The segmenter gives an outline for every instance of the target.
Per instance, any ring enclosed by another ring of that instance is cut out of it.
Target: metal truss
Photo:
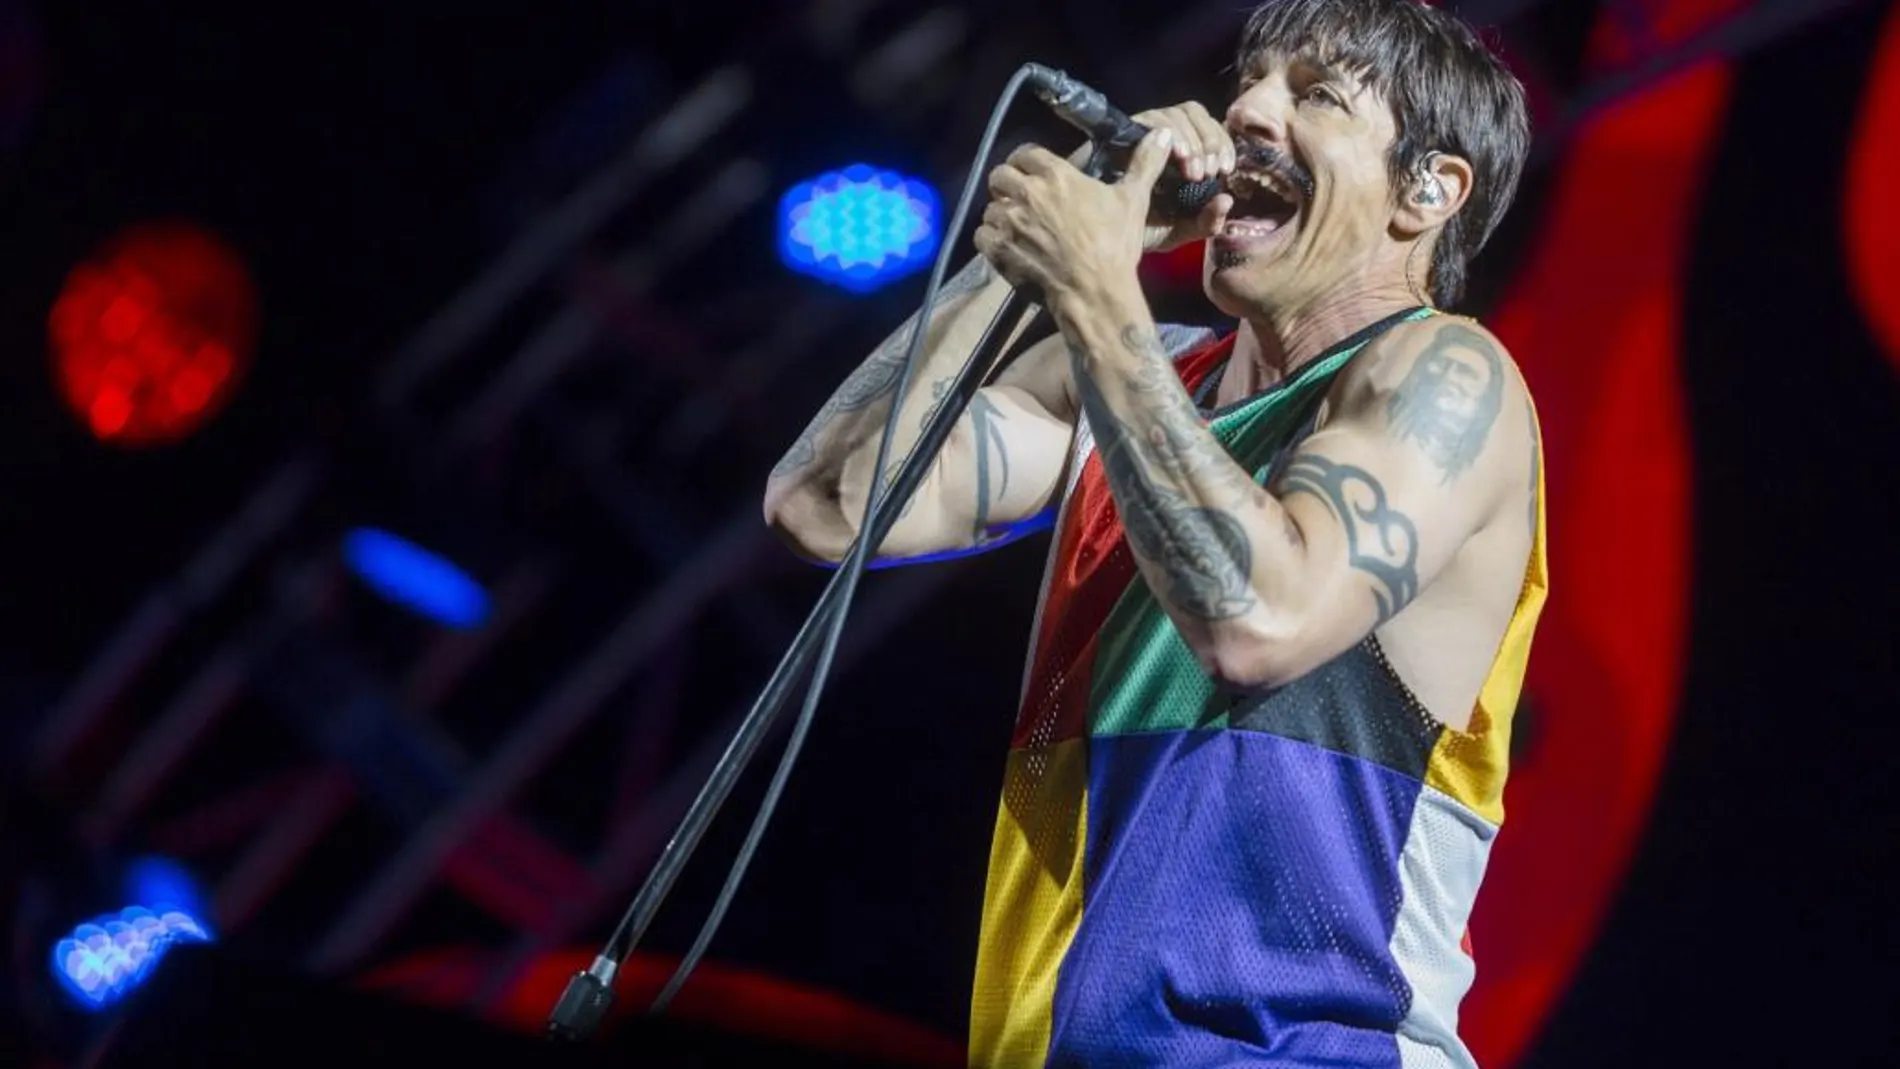
[[[682,265],[737,236],[733,225],[771,192],[764,162],[716,149],[741,139],[735,125],[764,106],[752,65],[715,69],[671,102],[616,156],[545,212],[390,357],[370,389],[371,448],[317,442],[281,463],[176,575],[150,592],[45,715],[31,743],[30,771],[82,805],[87,837],[105,848],[163,850],[197,863],[213,880],[213,923],[230,934],[263,929],[313,970],[345,974],[370,964],[445,890],[486,916],[504,936],[482,1002],[503,994],[512,975],[541,952],[593,934],[632,891],[794,629],[803,606],[787,596],[788,559],[760,522],[755,485],[739,496],[692,473],[730,467],[735,444],[749,470],[760,472],[758,422],[762,399],[851,316],[844,297],[758,293],[735,319],[749,330],[744,345],[718,335],[743,295],[679,310],[665,283]],[[338,541],[368,482],[394,483],[397,510],[427,517],[433,493],[449,487],[487,560],[492,612],[478,629],[459,633],[419,626],[361,593],[342,564]],[[837,664],[844,672],[944,581],[942,571],[890,576],[866,597]],[[557,827],[530,799],[580,765],[593,779],[564,787],[598,801],[598,828]],[[709,658],[733,681],[729,693],[686,695],[685,665]],[[302,883],[324,887],[328,909],[277,917],[278,905]],[[847,4],[811,4],[813,31],[849,29]],[[948,22],[909,28],[905,54],[926,57]],[[367,824],[378,830],[370,858],[331,849]],[[485,693],[489,679],[527,681],[504,699]]]

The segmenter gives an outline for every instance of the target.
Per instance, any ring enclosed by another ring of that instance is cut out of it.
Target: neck
[[[1218,392],[1221,405],[1237,401],[1287,379],[1340,341],[1383,318],[1419,304],[1405,287],[1375,289],[1297,309],[1267,309],[1240,321],[1233,355]]]

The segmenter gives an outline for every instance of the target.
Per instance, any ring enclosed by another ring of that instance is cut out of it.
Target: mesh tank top
[[[1049,562],[992,844],[972,1011],[972,1066],[1169,1065],[1465,1067],[1473,1063],[1456,1032],[1457,1006],[1475,971],[1462,937],[1498,824],[1510,726],[1536,617],[1545,597],[1541,473],[1538,532],[1516,610],[1464,733],[1437,722],[1398,680],[1372,637],[1292,684],[1261,695],[1223,691],[1207,677],[1137,572],[1086,425],[1081,427]],[[1392,317],[1335,346],[1283,384],[1212,414],[1208,425],[1233,457],[1266,483],[1303,436],[1339,369],[1386,327],[1432,313],[1418,309]],[[1175,364],[1191,394],[1209,382],[1234,349],[1231,336],[1188,353]]]

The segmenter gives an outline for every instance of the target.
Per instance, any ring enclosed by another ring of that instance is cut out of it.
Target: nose
[[[1236,98],[1230,106],[1224,118],[1225,124],[1231,134],[1276,145],[1284,145],[1286,131],[1281,109],[1275,106],[1263,85],[1255,87]]]

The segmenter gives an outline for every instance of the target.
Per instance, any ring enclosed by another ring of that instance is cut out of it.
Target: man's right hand
[[[1186,180],[1194,181],[1231,174],[1236,165],[1236,148],[1225,126],[1197,102],[1189,101],[1174,106],[1142,112],[1131,117],[1149,129],[1167,129],[1173,134],[1172,158]],[[1160,252],[1215,235],[1233,206],[1232,196],[1223,191],[1217,194],[1197,216],[1182,220],[1150,216],[1144,247],[1149,252]]]

